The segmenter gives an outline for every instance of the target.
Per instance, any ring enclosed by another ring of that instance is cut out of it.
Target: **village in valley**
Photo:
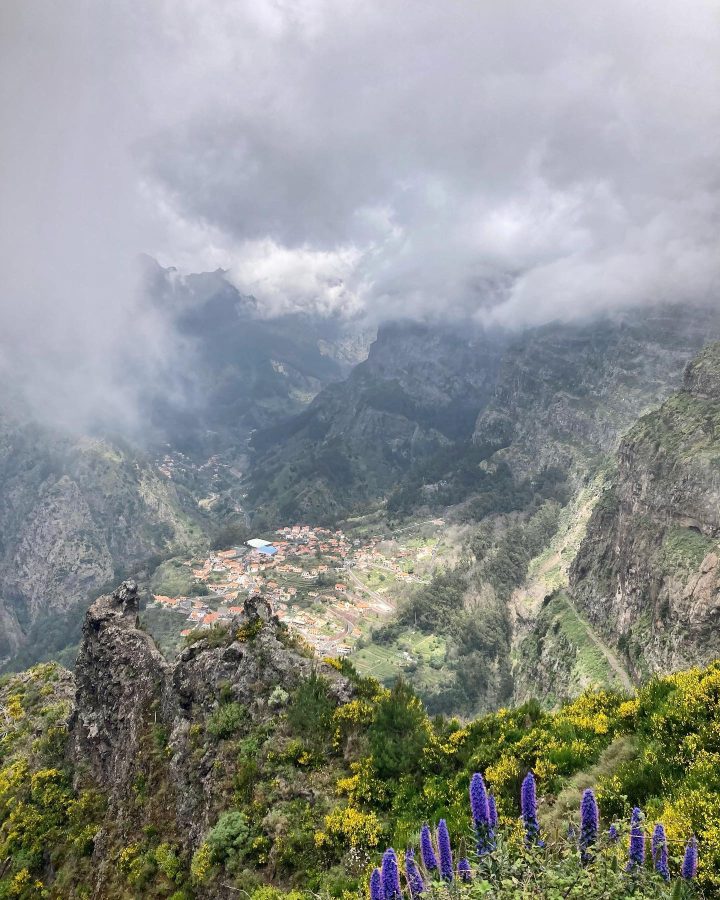
[[[303,525],[284,526],[265,538],[252,538],[242,545],[211,551],[205,559],[171,560],[154,581],[152,599],[147,608],[152,633],[165,633],[168,646],[199,629],[209,629],[230,620],[242,611],[244,598],[259,595],[265,599],[279,620],[298,632],[323,657],[344,657],[352,654],[361,669],[383,675],[388,661],[374,658],[371,650],[360,652],[371,630],[392,615],[399,600],[410,591],[429,582],[443,534],[443,520],[435,519],[415,528],[400,542],[398,536],[368,535],[354,536],[341,530]],[[394,666],[413,662],[413,647],[408,647]]]

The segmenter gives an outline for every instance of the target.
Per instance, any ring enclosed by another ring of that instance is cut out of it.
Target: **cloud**
[[[417,2],[281,4],[213,4],[205,17],[193,4],[183,7],[187,18],[213,19],[196,62],[199,82],[207,77],[181,123],[163,130],[145,145],[144,169],[159,195],[173,198],[167,209],[177,221],[214,228],[233,281],[271,305],[364,310],[376,316],[467,313],[511,325],[660,300],[716,301],[720,261],[716,241],[720,192],[720,22],[713,2],[633,3],[614,0],[595,9],[574,2],[438,3]],[[219,60],[204,66],[218,39],[223,47]]]
[[[659,300],[717,302],[720,177],[720,20],[713,0],[609,1],[593,7],[570,0],[506,0],[502,3],[420,0],[164,0],[119,0],[103,7],[81,0],[58,4],[29,0],[3,7],[0,99],[3,127],[0,262],[4,370],[21,370],[39,405],[58,406],[60,393],[95,410],[99,395],[119,413],[131,416],[142,377],[128,390],[117,380],[125,359],[154,379],[171,378],[176,348],[172,324],[138,295],[129,262],[141,250],[188,271],[222,266],[239,290],[253,294],[270,314],[298,308],[372,318],[450,314],[514,326]]]

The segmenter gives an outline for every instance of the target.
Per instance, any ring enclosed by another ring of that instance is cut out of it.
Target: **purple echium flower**
[[[463,882],[469,882],[472,880],[472,876],[470,864],[467,858],[463,857],[458,861],[458,873],[459,879]]]
[[[471,812],[476,838],[477,853],[482,856],[495,849],[494,832],[491,820],[489,799],[483,778],[479,773],[474,773],[471,779],[469,788]]]
[[[430,827],[426,824],[422,826],[420,837],[421,858],[424,866],[428,873],[432,873],[438,869],[438,864],[432,842]]]
[[[414,857],[414,850],[408,849],[405,855],[405,870],[411,897],[414,900],[424,892],[425,888],[423,880]]]
[[[443,880],[450,883],[453,879],[453,864],[450,837],[445,819],[441,819],[438,824],[437,837],[440,862],[440,874]]]
[[[651,845],[653,865],[655,869],[662,877],[666,881],[670,881],[670,875],[668,863],[668,853],[666,836],[663,824],[657,823],[653,832]]]
[[[581,824],[579,844],[582,864],[586,864],[593,859],[592,850],[596,844],[599,830],[599,813],[595,795],[591,789],[586,789],[583,794],[581,805]]]
[[[522,784],[521,793],[521,812],[525,834],[525,841],[527,845],[539,844],[539,826],[537,820],[537,807],[535,779],[532,772],[528,772]]]
[[[492,794],[488,794],[488,805],[490,825],[493,830],[497,829],[498,825],[498,816],[495,798]]]
[[[698,852],[696,839],[693,835],[688,843],[685,852],[681,872],[683,879],[689,880],[695,877],[697,873],[698,863]]]
[[[608,837],[611,843],[616,843],[619,839],[619,832],[617,827],[614,823],[610,825],[608,832]]]
[[[476,824],[481,823],[489,823],[490,818],[489,811],[489,801],[488,796],[483,778],[480,773],[474,773],[471,778],[469,790],[472,819]]]
[[[629,857],[626,871],[630,871],[637,867],[642,867],[645,859],[645,837],[642,826],[642,814],[639,808],[635,807],[632,812],[631,819]]]
[[[402,895],[401,890],[397,857],[394,849],[389,848],[384,852],[381,869],[382,885],[384,900],[401,900]]]
[[[384,895],[381,872],[379,868],[375,868],[372,873],[370,879],[370,900],[384,900]]]

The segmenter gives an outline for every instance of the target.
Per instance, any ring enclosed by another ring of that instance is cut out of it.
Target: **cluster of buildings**
[[[158,606],[188,614],[183,636],[196,628],[209,628],[218,622],[228,621],[242,610],[244,597],[260,594],[267,600],[278,618],[297,630],[322,655],[342,656],[349,653],[355,641],[362,633],[361,626],[368,617],[385,617],[393,608],[392,604],[352,575],[352,568],[388,570],[399,578],[413,578],[403,567],[405,557],[412,556],[413,551],[400,548],[395,559],[380,552],[381,537],[373,537],[364,542],[349,539],[342,531],[304,525],[295,525],[276,530],[273,540],[252,537],[244,546],[214,551],[199,565],[188,564],[194,578],[208,588],[208,595],[201,597],[171,597],[155,595],[153,600]]]

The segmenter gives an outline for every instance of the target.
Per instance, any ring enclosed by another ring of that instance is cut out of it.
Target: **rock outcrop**
[[[208,723],[224,709],[256,728],[276,717],[278,692],[285,699],[313,671],[325,677],[332,698],[339,703],[350,700],[354,691],[349,681],[334,668],[295,648],[293,637],[281,627],[264,600],[250,597],[229,628],[210,631],[183,649],[173,664],[163,658],[150,636],[138,627],[137,586],[128,580],[114,592],[97,600],[87,613],[75,674],[76,694],[72,733],[77,784],[96,787],[109,801],[105,827],[95,841],[98,898],[111,861],[108,846],[126,843],[133,831],[161,821],[164,836],[191,854],[229,800],[228,772],[235,765],[222,741],[206,741]]]

